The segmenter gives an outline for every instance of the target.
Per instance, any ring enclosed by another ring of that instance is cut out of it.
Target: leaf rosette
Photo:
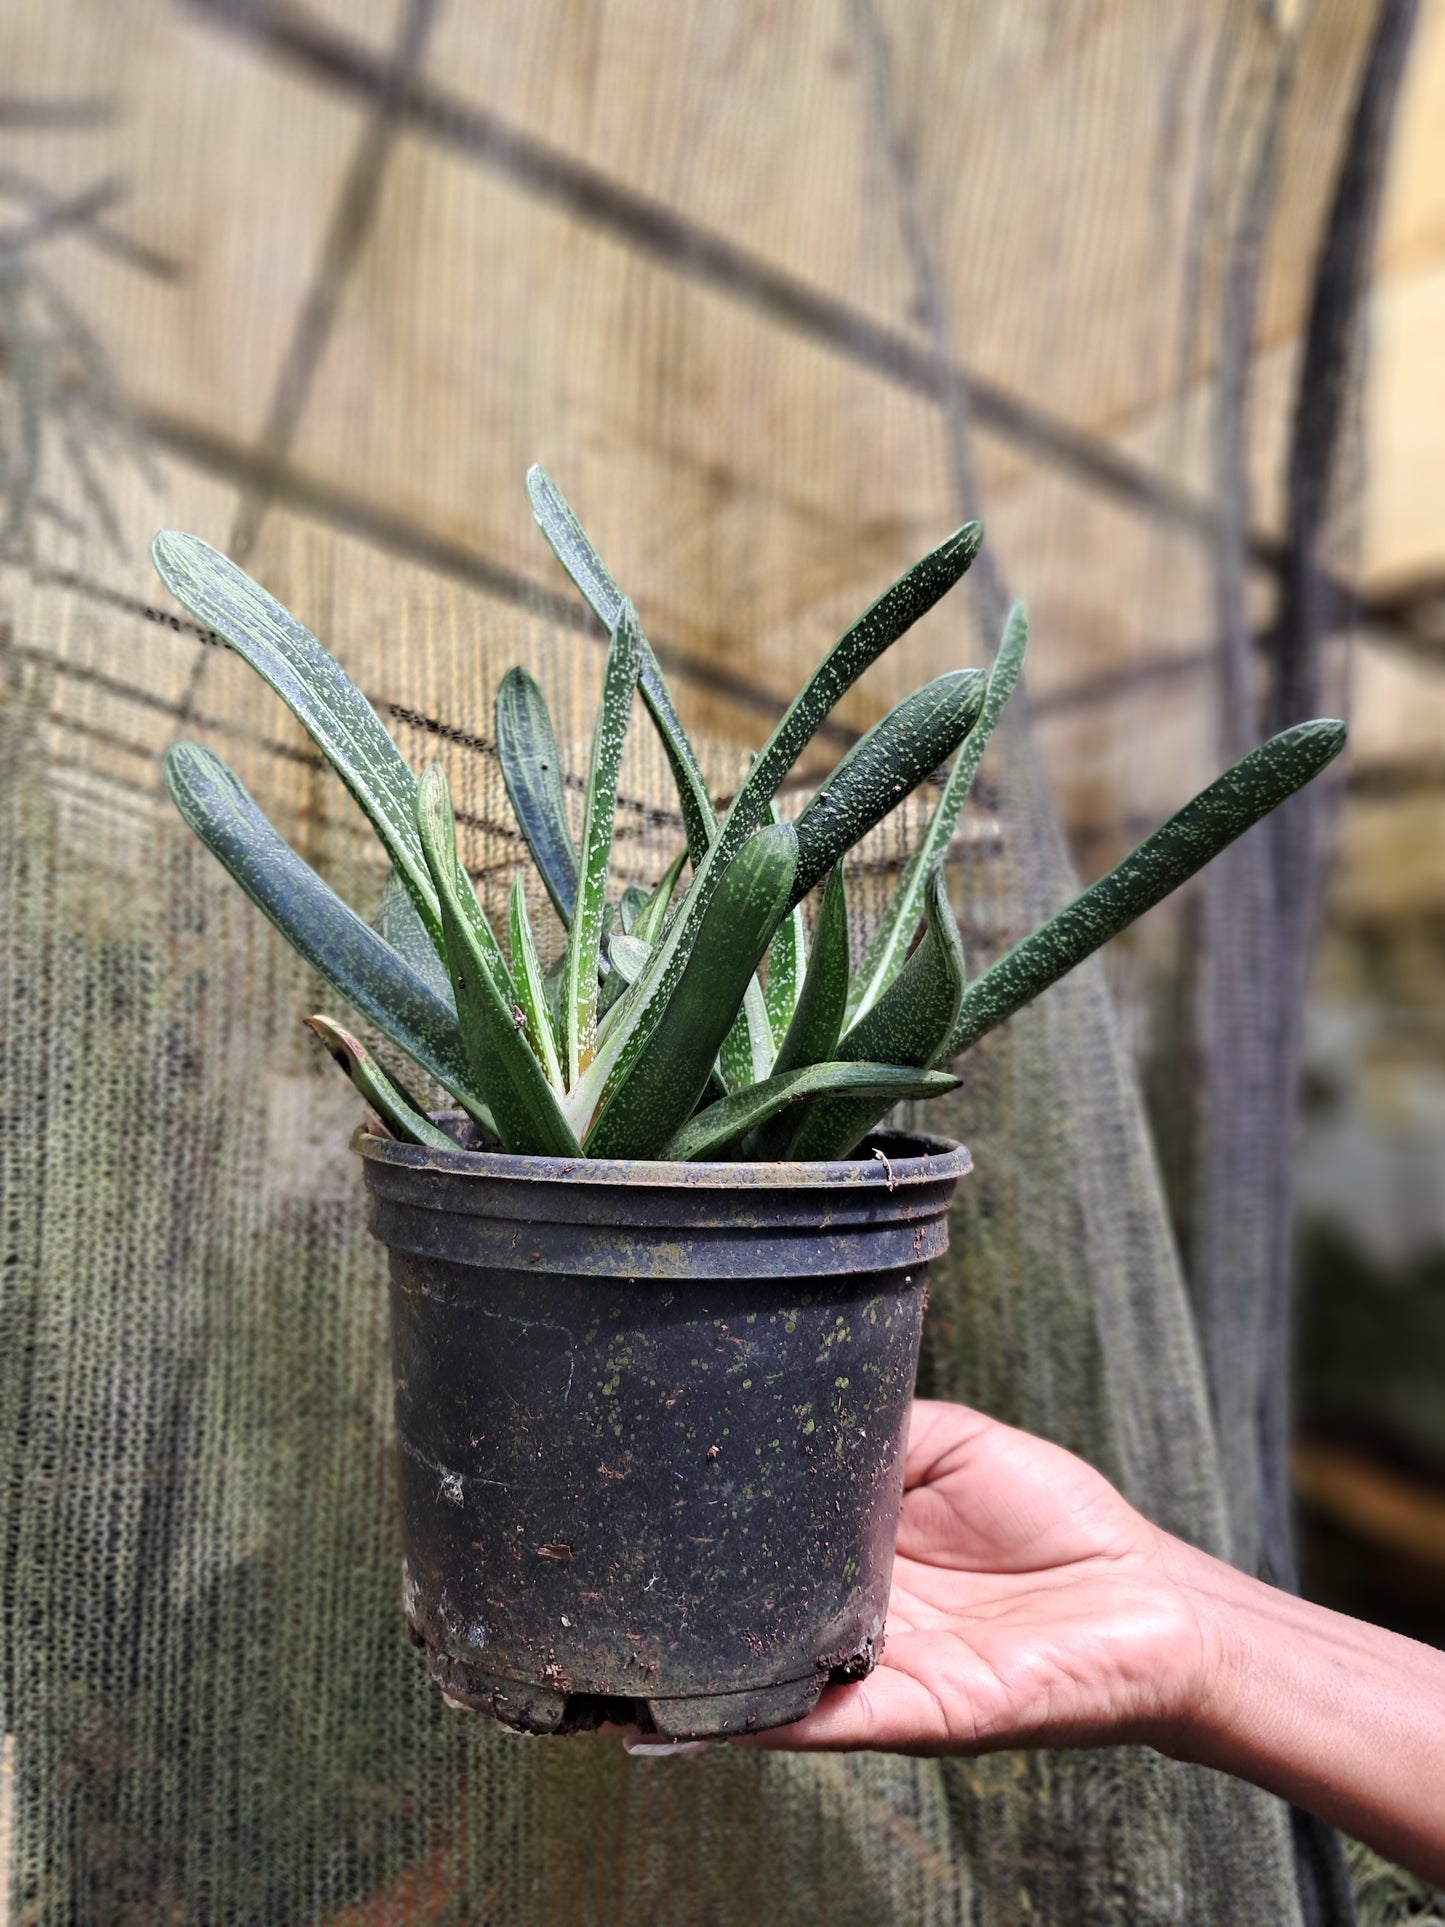
[[[152,545],[157,569],[174,596],[248,662],[288,706],[369,819],[391,868],[374,918],[363,920],[291,849],[219,756],[196,743],[174,743],[165,756],[166,783],[186,822],[321,978],[475,1120],[487,1140],[516,1155],[684,1159],[848,1158],[896,1104],[954,1088],[953,1061],[1171,891],[1323,769],[1344,745],[1343,723],[1306,721],[1262,744],[1206,788],[1116,867],[970,982],[947,882],[947,855],[982,756],[1021,673],[1029,631],[1022,607],[1011,610],[989,672],[959,666],[904,698],[849,749],[793,824],[777,819],[777,792],[842,697],[964,574],[981,547],[981,525],[966,523],[885,589],[832,646],[772,732],[722,816],[638,617],[555,484],[535,467],[526,486],[542,534],[609,634],[577,838],[567,804],[567,778],[543,689],[520,665],[504,675],[496,697],[496,746],[508,799],[561,940],[557,963],[544,970],[522,872],[513,881],[503,942],[493,930],[461,856],[445,772],[413,773],[369,702],[319,640],[258,583],[197,537],[166,531]],[[619,777],[638,695],[662,746],[677,790],[685,843],[650,890],[634,884],[610,899]],[[850,950],[845,871],[850,850],[945,764],[939,798],[855,969]],[[415,1095],[335,1020],[317,1015],[309,1023],[387,1132],[421,1145],[448,1141]],[[810,944],[805,904],[822,886]]]

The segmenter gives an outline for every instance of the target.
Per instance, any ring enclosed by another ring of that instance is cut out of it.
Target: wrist
[[[1438,1883],[1445,1879],[1445,1773],[1439,1736],[1445,1731],[1445,1653],[1321,1607],[1264,1583],[1160,1532],[1155,1556],[1163,1607],[1177,1627],[1159,1683],[1159,1715],[1139,1737],[1171,1757],[1233,1773],[1351,1832],[1385,1854]]]
[[[1171,1756],[1236,1774],[1351,1832],[1385,1854],[1438,1883],[1445,1878],[1445,1780],[1439,1736],[1445,1729],[1445,1653],[1355,1620],[1259,1581],[1174,1540],[1161,1556],[1197,1633],[1192,1664],[1180,1670],[1168,1715],[1149,1742]]]
[[[1252,1646],[1251,1619],[1245,1594],[1255,1582],[1217,1558],[1161,1531],[1160,1564],[1182,1628],[1176,1664],[1163,1684],[1161,1714],[1149,1741],[1161,1752],[1186,1762],[1217,1764],[1219,1751],[1240,1730],[1242,1710],[1248,1704]]]

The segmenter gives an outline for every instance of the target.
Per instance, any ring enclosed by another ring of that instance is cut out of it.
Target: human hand
[[[1153,1527],[1100,1475],[1069,1453],[961,1407],[917,1400],[912,1409],[902,1512],[882,1659],[866,1680],[825,1690],[814,1712],[796,1724],[730,1741],[742,1747],[975,1753],[1017,1746],[1141,1742],[1252,1781],[1345,1829],[1436,1884],[1445,1883],[1445,1653],[1270,1587]]]
[[[1102,1476],[1062,1449],[955,1405],[919,1400],[912,1408],[900,1526],[882,1661],[863,1682],[826,1689],[814,1712],[801,1721],[736,1743],[775,1749],[860,1748],[914,1752],[977,1752],[1030,1744],[1075,1745],[1140,1740],[1163,1744],[1187,1723],[1190,1706],[1203,1698],[1212,1658],[1207,1626],[1176,1570],[1188,1550],[1142,1518]]]

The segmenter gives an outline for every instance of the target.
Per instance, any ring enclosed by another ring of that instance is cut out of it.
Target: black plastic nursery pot
[[[557,1734],[622,1720],[676,1740],[761,1729],[802,1717],[826,1683],[865,1676],[881,1649],[929,1264],[947,1248],[948,1204],[970,1154],[946,1139],[878,1134],[856,1159],[828,1163],[688,1164],[545,1158],[419,1147],[360,1133],[373,1234],[388,1247],[407,1625],[447,1695],[516,1729]]]

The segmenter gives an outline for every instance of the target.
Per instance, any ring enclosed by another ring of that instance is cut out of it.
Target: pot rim
[[[604,1186],[670,1187],[682,1190],[842,1190],[877,1184],[891,1191],[902,1185],[958,1180],[973,1169],[968,1147],[951,1139],[919,1132],[877,1131],[864,1141],[878,1149],[865,1158],[819,1161],[718,1162],[555,1157],[469,1149],[459,1146],[453,1151],[378,1136],[362,1124],[353,1135],[350,1147],[363,1159],[412,1170],[483,1179]],[[431,1114],[442,1129],[453,1121],[467,1122],[465,1112],[449,1110]]]

